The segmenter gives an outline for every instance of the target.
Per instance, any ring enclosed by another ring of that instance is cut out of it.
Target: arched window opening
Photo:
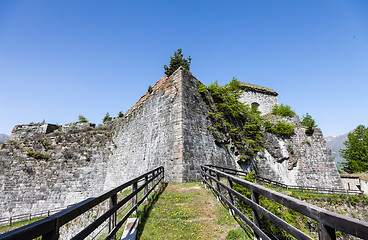
[[[258,109],[258,108],[260,104],[256,102],[254,102],[251,104],[251,108],[254,109]]]

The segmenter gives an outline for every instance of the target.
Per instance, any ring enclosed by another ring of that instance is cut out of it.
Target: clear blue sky
[[[206,85],[216,80],[223,85],[235,77],[241,81],[264,86],[279,92],[279,102],[291,105],[300,116],[307,112],[314,117],[325,136],[343,134],[361,124],[368,125],[368,0],[325,1],[321,0],[243,1],[174,1],[96,1],[86,0],[40,1],[0,0],[0,133],[9,134],[15,124],[45,121],[51,123],[64,124],[77,121],[78,115],[82,114],[93,123],[101,123],[106,112],[115,117],[119,111],[126,111],[164,74],[163,65],[169,63],[169,57],[177,48],[182,48],[185,56],[192,55],[191,72]]]

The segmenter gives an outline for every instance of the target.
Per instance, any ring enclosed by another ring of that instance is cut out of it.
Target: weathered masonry
[[[181,182],[200,179],[200,166],[208,164],[238,169],[246,169],[251,165],[239,162],[234,153],[224,144],[217,144],[211,128],[211,122],[208,117],[209,109],[198,91],[200,83],[191,73],[183,68],[179,68],[170,76],[164,76],[121,118],[116,119],[97,128],[92,124],[77,123],[57,126],[55,131],[49,130],[48,125],[22,125],[15,129],[12,139],[0,147],[0,217],[41,211],[69,205],[100,193],[159,166],[165,166],[165,180],[171,182]],[[259,153],[252,166],[261,177],[269,178],[285,184],[337,188],[342,186],[338,173],[320,130],[315,128],[313,136],[307,136],[296,115],[294,118],[272,119],[272,121],[289,121],[295,125],[295,135],[288,139],[283,139],[271,134],[265,134],[265,150]],[[245,91],[240,100],[259,109],[264,115],[269,113],[274,105],[278,104],[277,95],[274,91],[250,85],[244,85]]]
[[[243,83],[242,86],[245,90],[239,100],[239,101],[244,103],[252,107],[252,108],[256,108],[263,114],[261,115],[266,115],[271,113],[272,109],[275,105],[278,105],[278,97],[277,99],[278,94],[276,91],[262,87]]]

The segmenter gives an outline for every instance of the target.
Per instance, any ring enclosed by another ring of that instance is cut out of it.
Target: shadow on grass
[[[231,214],[234,219],[239,225],[240,228],[238,229],[230,230],[227,235],[226,238],[231,240],[234,239],[253,239],[254,237],[254,233],[250,226],[245,223],[244,220],[242,220],[240,216],[239,216],[233,211],[234,214]],[[219,197],[218,198],[217,194],[209,187],[206,188],[213,194],[213,196],[217,198],[224,208],[230,211],[230,209],[226,202],[224,201]],[[243,232],[239,230],[241,229],[244,231]],[[235,234],[237,236],[231,236]]]
[[[139,219],[139,223],[137,231],[137,239],[140,239],[141,236],[146,223],[152,209],[162,193],[165,189],[169,183],[163,182],[159,186],[159,187],[158,191],[155,191],[152,195],[148,197],[148,203],[142,206],[142,209],[138,210],[137,212],[137,216]]]

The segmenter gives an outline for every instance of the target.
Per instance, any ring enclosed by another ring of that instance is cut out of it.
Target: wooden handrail
[[[144,183],[138,188],[119,202],[110,207],[110,209],[77,234],[73,239],[82,239],[103,223],[107,218],[116,216],[117,210],[127,202],[135,197],[143,189],[150,183],[154,183],[149,191],[148,190],[143,199],[149,196],[148,195],[164,178],[164,167],[159,167],[155,169],[129,181],[96,197],[89,198],[76,204],[53,215],[44,219],[0,235],[0,240],[21,239],[33,239],[42,235],[42,239],[54,240],[59,238],[59,228],[97,205],[110,198],[115,198],[119,192],[139,182],[143,179]],[[133,205],[131,209],[116,226],[113,226],[113,228],[109,234],[108,239],[110,239],[118,230],[124,222],[120,222],[123,220],[125,221],[135,210],[143,201],[139,201]]]
[[[347,194],[362,194],[364,193],[360,190],[349,190],[338,188],[339,189],[328,188],[324,188],[309,186],[288,185],[269,179],[262,177],[256,175],[255,177],[257,181],[263,182],[269,184],[288,189],[294,189],[304,191],[312,191],[323,194],[342,194],[340,193]],[[205,166],[217,169],[223,172],[234,175],[239,176],[245,176],[249,173],[244,171],[239,170],[216,166],[214,165],[205,165]]]
[[[231,203],[231,198],[230,200],[221,193],[221,188],[227,190],[231,195],[235,195],[239,199],[250,206],[257,213],[262,214],[275,224],[282,228],[289,233],[298,239],[309,239],[308,236],[295,230],[291,225],[284,222],[263,209],[257,202],[249,199],[237,192],[231,187],[232,183],[238,184],[250,190],[252,194],[261,195],[282,205],[298,212],[314,220],[318,221],[319,235],[319,239],[323,240],[328,239],[336,239],[335,231],[341,231],[361,238],[366,239],[368,235],[368,223],[363,221],[337,214],[305,202],[280,193],[278,192],[250,182],[208,166],[201,166],[202,179],[205,184],[214,191],[216,195],[226,202],[230,209],[237,213],[241,212],[238,208]],[[228,179],[230,181],[228,186],[222,183],[218,180],[220,177]],[[250,226],[255,230],[254,223]],[[256,234],[260,234],[257,229]],[[244,218],[240,215],[242,219]]]

